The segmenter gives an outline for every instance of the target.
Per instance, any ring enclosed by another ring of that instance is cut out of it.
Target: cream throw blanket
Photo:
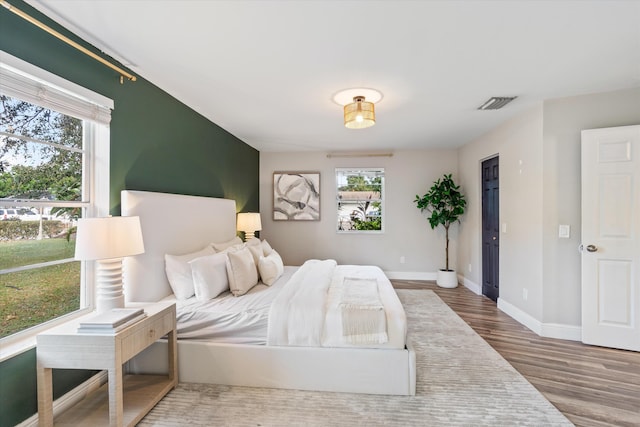
[[[385,310],[380,298],[376,279],[366,278],[344,277],[343,290],[340,305],[342,320],[343,337],[345,341],[354,344],[380,344],[388,341]]]

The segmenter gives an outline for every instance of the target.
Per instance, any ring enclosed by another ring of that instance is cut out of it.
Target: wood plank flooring
[[[585,345],[579,342],[561,340],[541,337],[498,309],[495,303],[489,299],[475,294],[463,286],[453,289],[444,289],[429,281],[392,280],[394,287],[400,289],[431,289],[513,366],[573,423],[577,426],[640,426],[640,353]]]

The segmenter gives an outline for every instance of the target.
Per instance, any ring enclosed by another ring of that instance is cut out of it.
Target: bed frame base
[[[404,350],[380,349],[322,348],[285,347],[212,343],[192,341],[180,341],[178,347],[179,381],[187,383],[203,383],[242,386],[321,391],[393,395],[415,395],[415,352],[409,343]],[[142,374],[167,373],[167,340],[160,340],[128,363],[128,372]]]

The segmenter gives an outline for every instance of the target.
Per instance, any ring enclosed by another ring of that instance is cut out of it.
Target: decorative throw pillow
[[[265,257],[261,257],[259,261],[258,267],[261,279],[264,284],[269,285],[273,284],[282,274],[284,270],[283,262],[280,256],[276,250],[272,250],[270,254]]]
[[[215,254],[215,251],[209,246],[208,246],[199,251],[182,255],[175,255],[165,254],[165,269],[167,277],[174,294],[178,300],[184,300],[189,298],[194,295],[195,291],[192,276],[191,267],[189,261],[203,256]]]
[[[245,245],[249,250],[253,256],[254,262],[257,268],[260,258],[263,257],[263,251],[259,239],[254,239],[259,241],[257,245],[253,244],[246,243]]]
[[[238,296],[243,295],[258,283],[258,277],[257,268],[253,256],[248,248],[244,247],[235,251],[231,251],[227,253],[226,267],[229,280],[230,289],[234,296]]]
[[[242,245],[243,243],[241,239],[237,236],[234,237],[234,238],[228,241],[219,243],[212,243],[211,245],[216,252],[220,252],[230,247],[237,245]]]
[[[261,243],[263,251],[263,253],[265,257],[269,255],[270,255],[273,250],[273,249],[267,241],[265,238]]]
[[[215,298],[222,293],[229,290],[229,283],[226,268],[227,253],[220,253],[197,258],[189,262],[191,268],[195,293],[196,299],[200,301],[206,301]]]

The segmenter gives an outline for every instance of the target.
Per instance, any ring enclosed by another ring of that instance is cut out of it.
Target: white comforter
[[[334,260],[307,260],[293,275],[273,302],[270,309],[267,341],[268,345],[317,346],[321,346],[324,324],[326,306],[324,302],[337,264]]]
[[[380,348],[404,348],[406,337],[406,315],[394,289],[382,270],[374,266],[337,265],[334,260],[309,260],[295,272],[270,306],[267,345]],[[378,285],[379,300],[384,307],[384,317],[383,321],[386,325],[385,341],[365,343],[353,341],[344,336],[344,278],[364,278],[376,281]]]

